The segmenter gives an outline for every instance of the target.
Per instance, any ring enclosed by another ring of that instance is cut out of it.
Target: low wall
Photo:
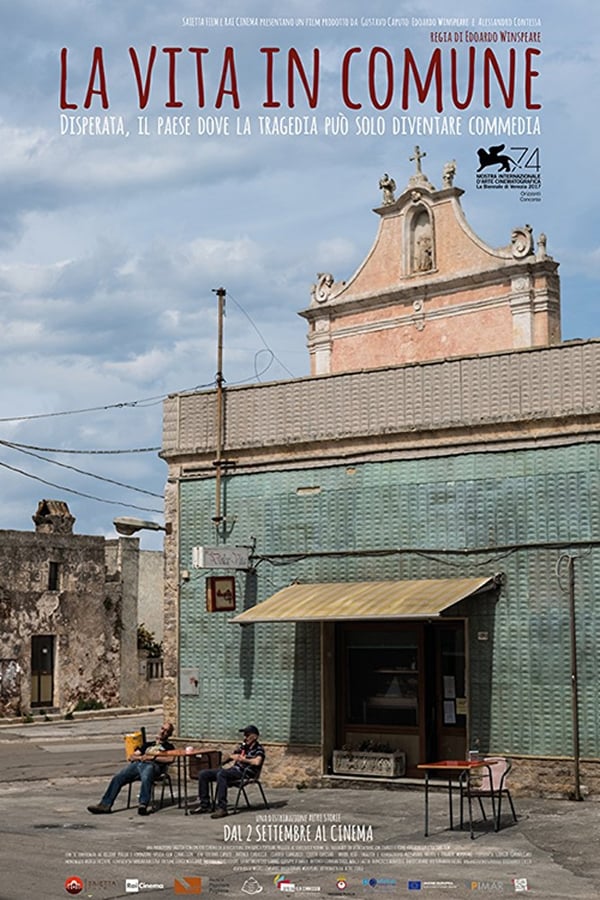
[[[266,760],[261,779],[266,786],[279,787],[295,787],[299,789],[318,786],[322,773],[320,747],[293,747],[265,742]],[[178,736],[172,739],[177,747],[183,747],[191,745],[200,749],[221,749],[224,759],[234,748],[235,742],[225,743],[217,741],[213,742],[199,741],[189,738]]]
[[[513,765],[510,775],[510,788],[515,794],[530,797],[552,799],[574,799],[576,787],[575,764],[571,758],[548,758],[512,757]],[[579,788],[581,796],[600,800],[600,760],[580,760]]]
[[[573,799],[575,795],[575,783],[574,764],[572,759],[512,757],[513,764],[509,783],[511,794],[537,798],[556,799]],[[267,758],[262,778],[266,786],[303,788],[335,785],[336,779],[323,772],[320,748],[315,746],[294,747],[264,742]],[[600,760],[581,760],[580,765],[580,792],[582,797],[600,801]],[[193,745],[202,748],[221,749],[225,758],[233,747],[233,743],[211,742],[199,742],[188,738],[178,737],[173,740],[179,746]],[[365,784],[372,788],[389,786],[386,778],[364,778]],[[395,777],[393,781],[394,788],[402,788],[403,778]],[[406,786],[415,787],[415,778],[406,779]],[[355,781],[360,783],[360,776],[355,776]]]

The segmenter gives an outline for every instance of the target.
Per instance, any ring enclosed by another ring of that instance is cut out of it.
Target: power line
[[[241,304],[233,295],[228,292],[228,297],[235,303],[238,308],[250,323],[264,345],[265,349],[270,352],[272,356],[293,379],[294,375],[277,356],[272,350],[254,321]],[[270,366],[270,362],[267,368],[263,371],[267,371]],[[255,373],[256,377],[260,377],[256,373],[256,366],[255,368]],[[255,356],[255,364],[258,354],[258,352]],[[264,375],[264,372],[259,373]]]
[[[93,412],[106,411],[113,409],[132,408],[155,405],[165,400],[173,391],[151,397],[133,401],[126,401],[100,406],[53,412],[52,413],[34,414],[23,416],[6,417],[0,418],[0,423],[5,423],[23,421],[27,421],[39,419],[81,414]],[[178,393],[185,393],[200,390],[214,386],[214,382],[201,385],[197,385],[193,387],[176,392]]]
[[[4,462],[0,462],[0,466],[7,469],[39,482],[58,489],[59,490],[99,502],[117,506],[151,512],[163,513],[165,510],[146,507],[101,498],[60,485],[41,478]]]
[[[70,470],[82,475],[89,477],[133,491],[141,493],[161,499],[163,495],[134,486],[126,484],[110,478],[86,471],[70,465],[53,460],[17,446],[6,441],[0,441],[0,444],[24,454],[49,463],[56,466]]]
[[[162,449],[160,446],[139,448],[115,449],[73,449],[44,447],[0,440],[0,445],[4,444],[13,448],[32,450],[43,452],[66,454],[91,455],[111,455],[140,453],[157,452]]]
[[[186,394],[214,387],[214,381],[186,388],[132,401],[121,401],[113,404],[44,413],[5,417],[0,417],[0,423],[23,422],[58,417],[129,408],[145,408],[162,402],[173,393]],[[260,378],[271,366],[274,359],[292,378],[296,377],[273,351],[262,334],[255,322],[236,298],[227,294],[250,323],[262,342],[266,351],[270,354],[271,358],[269,362],[261,372],[257,372],[256,365],[258,357],[265,350],[256,351],[254,359],[254,378]],[[154,452],[161,448],[143,448],[139,450],[107,451],[87,451],[61,450],[49,448],[35,448],[30,449],[42,449],[48,452],[86,452],[90,453],[111,452]],[[251,379],[243,379],[233,383],[242,385]]]
[[[165,398],[166,394],[159,397],[144,400],[118,403],[94,407],[40,414],[33,414],[25,416],[7,417],[0,418],[0,423],[23,421],[27,421],[45,418],[74,415],[93,412],[104,411],[112,409],[138,406],[150,400],[157,402]]]

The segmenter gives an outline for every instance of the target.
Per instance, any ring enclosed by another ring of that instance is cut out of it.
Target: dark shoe
[[[138,815],[142,816],[146,816],[149,815],[149,811],[147,807],[148,806],[140,805],[138,808]]]
[[[208,813],[210,812],[210,806],[197,805],[189,809],[189,814],[192,815]]]
[[[105,804],[99,803],[100,804],[92,805],[88,806],[87,809],[90,813],[95,814],[106,814],[111,813],[111,807]]]
[[[215,812],[211,814],[211,818],[216,819],[224,817],[228,815],[228,813],[226,809],[222,808],[218,808]]]

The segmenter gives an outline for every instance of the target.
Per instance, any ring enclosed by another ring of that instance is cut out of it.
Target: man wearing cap
[[[216,810],[212,814],[211,818],[220,818],[227,815],[227,793],[229,785],[239,782],[242,777],[251,773],[251,769],[256,768],[257,775],[265,757],[265,751],[259,740],[259,729],[254,725],[249,725],[240,730],[244,737],[243,741],[224,763],[233,762],[231,766],[214,769],[202,770],[199,775],[198,784],[198,790],[199,804],[190,810],[191,814],[209,813],[211,809],[209,791],[209,784],[216,781]]]

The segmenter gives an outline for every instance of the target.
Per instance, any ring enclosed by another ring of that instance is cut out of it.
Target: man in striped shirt
[[[239,782],[241,778],[253,774],[253,770],[258,774],[265,757],[265,751],[259,740],[259,730],[256,725],[249,725],[241,730],[245,739],[225,761],[223,767],[201,771],[199,775],[198,792],[199,803],[190,810],[191,814],[209,813],[211,809],[209,791],[210,782],[216,782],[216,810],[212,814],[212,818],[220,818],[227,815],[227,792],[230,785]],[[230,761],[234,765],[227,766]]]

